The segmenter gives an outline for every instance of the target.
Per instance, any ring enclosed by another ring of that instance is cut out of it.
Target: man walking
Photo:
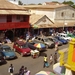
[[[24,66],[21,66],[20,70],[19,71],[19,75],[24,75]]]
[[[12,64],[10,64],[8,71],[10,74],[10,75],[14,75],[13,72],[14,72],[14,68]]]
[[[44,67],[49,67],[49,65],[47,55],[45,55],[44,58],[44,63],[43,67],[46,68]]]
[[[57,53],[55,53],[54,56],[54,64],[57,63]]]
[[[53,62],[53,58],[52,53],[49,57],[50,61],[50,64],[54,63]]]

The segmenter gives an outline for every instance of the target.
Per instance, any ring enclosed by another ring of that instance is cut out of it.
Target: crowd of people
[[[31,75],[30,70],[27,69],[27,67],[21,66],[21,69],[20,67],[19,71],[17,75]],[[10,75],[14,75],[14,68],[13,64],[10,64],[9,69],[8,67],[8,71]]]
[[[47,53],[44,57],[44,63],[43,67],[46,68],[44,67],[48,67],[53,64],[53,61],[55,65],[58,61],[56,60],[58,60],[57,56],[57,52],[55,52],[54,56],[51,54],[50,53],[49,59],[48,61]]]

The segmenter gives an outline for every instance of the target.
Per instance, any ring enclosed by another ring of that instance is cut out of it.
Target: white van
[[[66,40],[71,40],[72,38],[67,36],[67,34],[61,33],[58,34],[60,35],[57,35]]]

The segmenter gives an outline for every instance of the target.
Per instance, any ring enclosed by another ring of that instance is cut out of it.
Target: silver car
[[[46,46],[46,48],[54,48],[55,47],[55,43],[52,41],[51,41],[46,37],[38,37],[40,36],[37,37],[34,39],[40,42],[45,44]]]
[[[59,47],[60,46],[63,44],[63,43],[57,39],[53,37],[52,37],[47,38],[51,41],[53,41],[55,44],[57,41]]]

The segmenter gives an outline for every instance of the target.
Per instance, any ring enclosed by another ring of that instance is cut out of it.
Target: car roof
[[[62,33],[58,33],[61,35],[66,35],[68,34]]]
[[[26,44],[22,41],[18,40],[14,43],[17,43],[18,45],[22,45]]]
[[[45,37],[37,36],[37,38],[46,39],[48,38],[44,36]]]
[[[55,38],[53,36],[49,36],[48,38]]]

